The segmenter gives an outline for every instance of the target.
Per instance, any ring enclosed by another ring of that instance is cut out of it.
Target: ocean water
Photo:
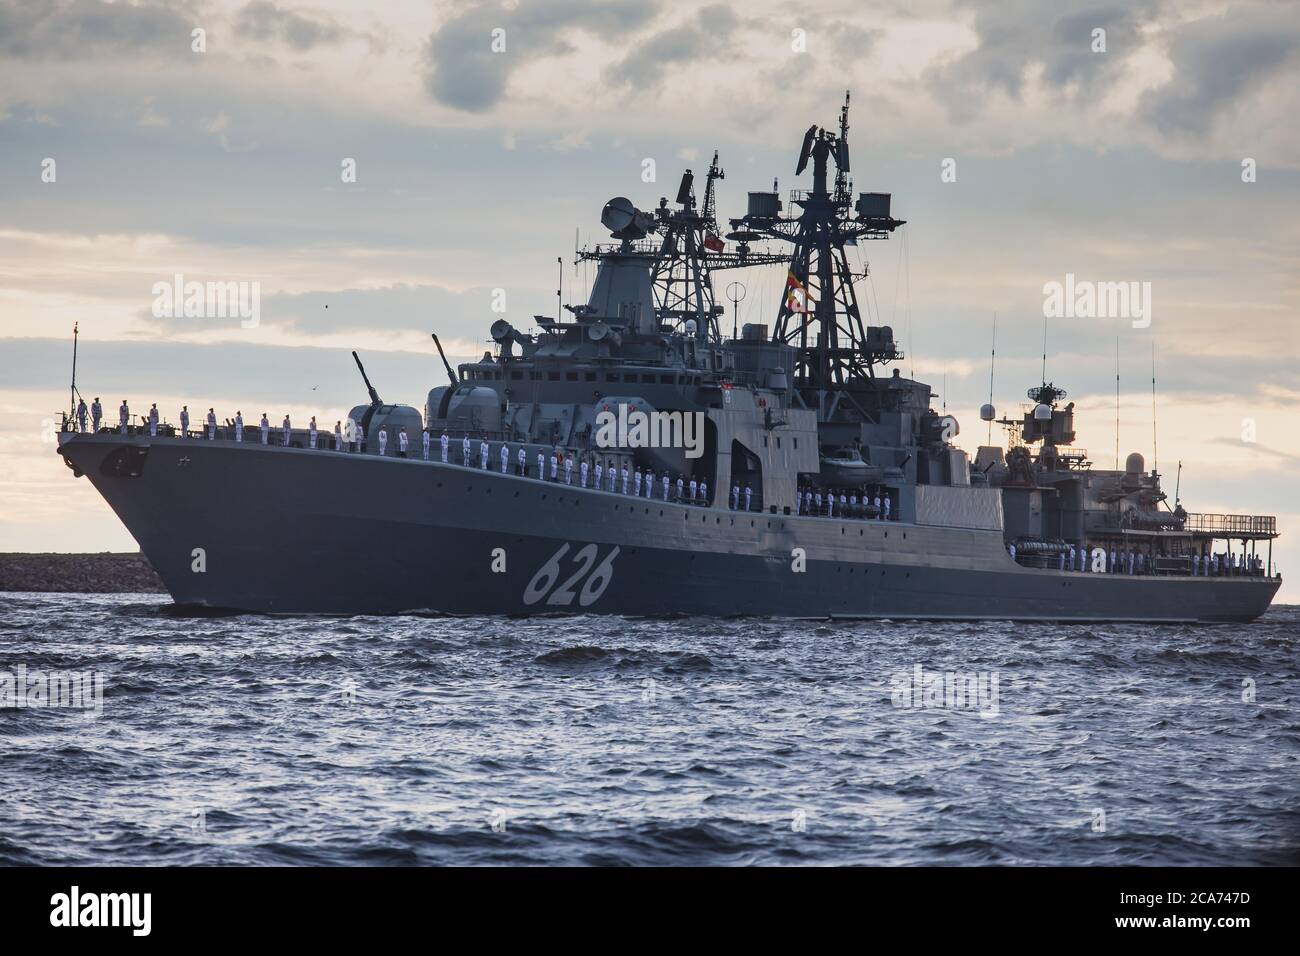
[[[26,667],[27,685],[49,671],[87,671],[103,679],[102,709],[0,708],[0,864],[978,864],[1243,865],[1300,863],[1300,608],[1283,605],[1252,626],[1027,625],[1018,623],[796,622],[753,619],[178,617],[154,595],[14,595],[0,606],[0,675]]]

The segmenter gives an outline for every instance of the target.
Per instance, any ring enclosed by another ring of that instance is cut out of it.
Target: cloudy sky
[[[659,0],[555,0],[551,2],[102,2],[98,0],[0,0],[0,491],[0,550],[130,550],[133,542],[85,481],[74,481],[55,454],[47,423],[67,406],[73,322],[81,323],[78,384],[86,395],[176,415],[181,405],[332,421],[365,396],[346,351],[358,348],[385,400],[418,403],[442,375],[427,334],[437,330],[457,360],[482,354],[494,289],[506,289],[508,317],[521,327],[555,308],[556,257],[563,257],[565,300],[581,300],[591,276],[572,264],[575,241],[603,240],[598,210],[614,194],[651,207],[688,166],[701,172],[716,147],[727,174],[718,191],[722,216],[741,215],[748,189],[807,187],[792,175],[801,134],[811,123],[834,125],[845,89],[853,90],[850,140],[856,189],[891,192],[903,231],[857,251],[872,273],[858,288],[874,322],[892,325],[907,354],[903,370],[932,383],[966,428],[958,440],[971,451],[988,437],[975,411],[987,398],[993,314],[998,314],[995,403],[1014,412],[1042,371],[1043,285],[1072,273],[1082,280],[1151,282],[1151,327],[1113,319],[1054,319],[1047,325],[1047,377],[1068,389],[1079,410],[1079,442],[1103,468],[1114,465],[1116,349],[1121,377],[1120,450],[1152,456],[1151,348],[1157,349],[1158,464],[1192,511],[1276,513],[1286,532],[1274,553],[1283,572],[1300,571],[1300,331],[1300,20],[1292,3],[1146,0],[1112,4],[924,0],[672,4]],[[155,318],[153,285],[180,273],[188,280],[260,283],[261,323],[245,329],[237,318]],[[740,321],[771,321],[782,275],[746,274]],[[654,159],[657,182],[642,182],[645,159]]]

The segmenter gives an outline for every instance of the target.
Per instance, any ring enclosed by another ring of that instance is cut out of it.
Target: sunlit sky
[[[67,407],[74,321],[81,326],[77,381],[84,395],[176,417],[180,407],[334,421],[365,394],[346,350],[357,347],[384,399],[418,404],[444,376],[428,336],[436,330],[457,362],[483,354],[494,289],[506,289],[507,317],[522,328],[555,309],[556,257],[563,257],[565,301],[581,301],[592,274],[572,265],[575,241],[603,241],[598,211],[615,194],[650,209],[688,166],[701,175],[716,147],[727,174],[717,193],[721,217],[742,215],[747,190],[808,187],[793,171],[804,129],[836,123],[845,89],[853,90],[850,139],[855,189],[890,192],[904,230],[854,253],[872,272],[857,288],[874,322],[892,326],[906,353],[903,370],[933,384],[971,452],[988,437],[976,410],[988,398],[993,316],[998,314],[994,404],[1014,414],[1043,366],[1043,285],[1072,273],[1082,280],[1151,282],[1153,315],[1149,329],[1118,319],[1051,319],[1045,373],[1076,402],[1079,443],[1102,468],[1114,465],[1116,350],[1120,375],[1119,453],[1153,454],[1151,351],[1156,348],[1158,467],[1190,511],[1277,514],[1284,534],[1273,550],[1282,573],[1300,569],[1300,437],[1300,331],[1300,16],[1286,3],[863,2],[669,4],[660,0],[562,0],[534,3],[105,3],[98,0],[0,0],[0,551],[134,550],[130,536],[84,480],[74,480],[55,453],[48,423]],[[154,318],[152,286],[179,273],[189,280],[261,283],[261,324],[244,329],[237,318]],[[772,321],[783,273],[728,274],[746,285],[739,321]],[[1280,599],[1300,602],[1300,587],[1288,580]],[[656,182],[642,182],[644,159],[655,160]],[[343,161],[355,161],[356,182],[342,181]],[[955,160],[955,182],[940,177],[945,159]]]

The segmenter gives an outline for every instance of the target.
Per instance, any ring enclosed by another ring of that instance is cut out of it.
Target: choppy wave
[[[180,613],[149,596],[8,595],[0,620],[0,673],[91,670],[104,677],[103,713],[51,708],[0,709],[0,864],[1074,864],[1300,864],[1300,607],[1278,607],[1254,626],[1187,626],[796,622],[735,618],[294,618]],[[998,679],[995,706],[902,691],[921,672]]]

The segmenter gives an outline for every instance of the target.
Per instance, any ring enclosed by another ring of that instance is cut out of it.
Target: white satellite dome
[[[1033,416],[1036,421],[1050,421],[1052,417],[1052,407],[1044,403],[1036,404],[1033,412]]]
[[[982,421],[993,421],[996,416],[995,406],[989,403],[984,403],[980,409],[980,417]]]

